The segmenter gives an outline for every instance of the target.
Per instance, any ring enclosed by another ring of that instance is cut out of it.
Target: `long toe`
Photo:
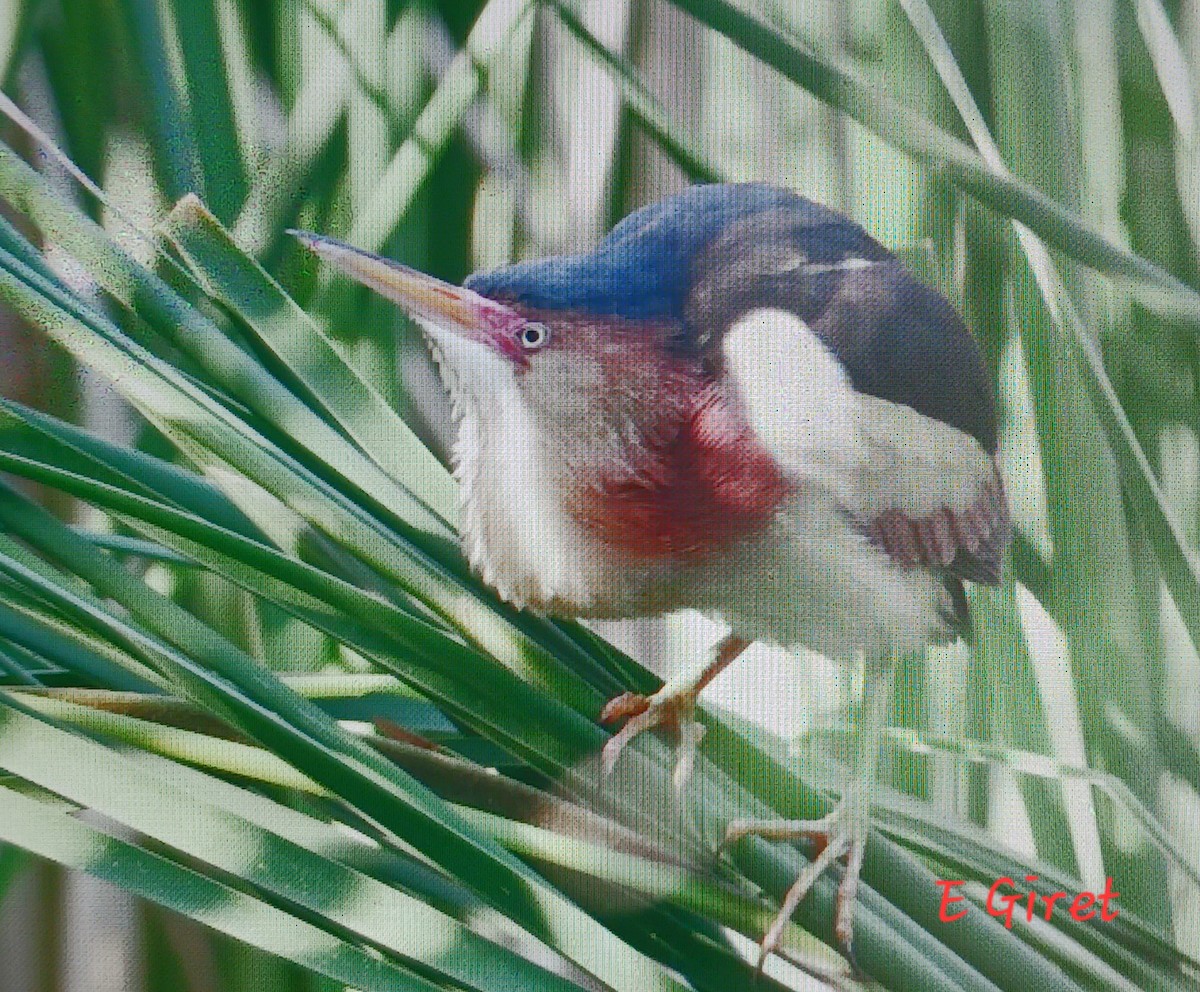
[[[835,906],[834,929],[838,945],[854,967],[859,970],[853,954],[853,922],[865,847],[867,830],[861,804],[853,800],[841,803],[829,814],[819,819],[803,820],[735,820],[728,825],[722,847],[726,847],[747,836],[759,836],[774,840],[814,839],[818,844],[814,859],[804,867],[783,900],[780,910],[760,944],[759,969],[768,956],[777,949],[792,915],[823,873],[838,859],[846,857],[846,870],[839,884]]]
[[[623,750],[637,736],[662,722],[661,714],[651,707],[630,718],[621,730],[608,740],[602,750],[602,764],[606,774],[611,774]]]
[[[726,848],[747,836],[757,836],[774,840],[787,840],[804,839],[817,841],[821,848],[827,845],[840,820],[840,812],[837,810],[818,819],[738,820],[731,821],[727,826],[725,836],[720,847]]]
[[[621,720],[630,718],[645,712],[651,705],[651,697],[639,693],[625,692],[609,700],[599,714],[599,722],[603,724],[615,723]]]
[[[854,923],[854,915],[866,842],[864,837],[853,837],[848,843],[847,867],[838,888],[835,909],[835,934],[839,947],[857,970],[858,966],[853,953]]]

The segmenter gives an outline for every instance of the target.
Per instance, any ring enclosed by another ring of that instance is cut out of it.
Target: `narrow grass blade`
[[[1200,891],[1200,866],[1193,864],[1164,829],[1154,815],[1123,781],[1111,773],[1064,763],[1039,753],[1027,751],[1014,747],[996,746],[974,741],[924,737],[909,733],[890,733],[891,741],[907,750],[950,755],[965,761],[993,764],[1021,774],[1049,781],[1081,781],[1108,793],[1113,800],[1124,807],[1155,846],[1176,865],[1184,876]]]
[[[1047,708],[1041,696],[1016,601],[1014,584],[1009,580],[999,589],[973,589],[971,604],[976,633],[971,662],[982,668],[981,677],[986,687],[988,721],[992,729],[989,737],[1026,750],[1053,753],[1053,744],[1049,733]],[[1056,783],[1019,778],[1018,783],[1022,793],[1039,855],[1067,871],[1078,874],[1078,860],[1063,788]]]
[[[723,170],[706,158],[685,135],[678,132],[666,119],[652,94],[624,60],[610,52],[594,35],[570,6],[562,0],[544,0],[569,32],[583,47],[592,59],[602,66],[619,81],[626,107],[638,122],[658,143],[669,157],[695,182],[723,182]]]
[[[1187,58],[1173,27],[1169,16],[1161,0],[1134,0],[1138,24],[1144,43],[1152,61],[1176,129],[1185,145],[1190,145],[1196,137],[1196,88]]]
[[[0,683],[8,685],[21,686],[36,686],[41,684],[37,678],[32,674],[27,666],[21,663],[21,649],[14,645],[8,645],[0,642]]]
[[[399,484],[387,479],[346,443],[345,437],[301,401],[193,307],[185,303],[166,284],[121,251],[98,226],[61,201],[51,186],[8,148],[0,145],[0,192],[43,229],[55,241],[78,258],[105,289],[193,359],[221,389],[245,405],[286,436],[303,439],[307,453],[342,478],[352,480],[357,487],[408,510],[409,525],[444,534],[445,522],[428,514],[423,516]]]
[[[463,116],[480,94],[484,84],[488,52],[503,49],[535,5],[525,0],[491,0],[483,8],[462,48],[441,78],[437,88],[415,121],[410,134],[383,171],[375,194],[360,210],[346,240],[366,249],[378,251],[404,215],[440,154],[456,131]]]
[[[261,538],[261,533],[251,520],[217,487],[194,473],[133,448],[113,443],[61,420],[0,397],[0,447],[12,454],[52,458],[59,465],[102,482],[107,481],[147,496],[155,496],[199,515],[217,525],[240,534]]]
[[[34,609],[26,612],[27,603],[17,602],[10,592],[6,602],[0,602],[0,638],[25,648],[47,659],[86,684],[96,684],[118,691],[153,691],[159,686],[152,673],[123,655],[110,644],[62,622],[61,618]]]
[[[1096,337],[1085,326],[1045,245],[1025,225],[1015,222],[1016,233],[1046,307],[1055,341],[1046,339],[1042,314],[1034,314],[1023,333],[1039,406],[1039,425],[1056,554],[1073,570],[1056,578],[1069,580],[1073,606],[1068,629],[1087,746],[1092,754],[1150,799],[1161,759],[1154,747],[1119,742],[1104,711],[1112,685],[1127,686],[1122,718],[1150,732],[1156,724],[1150,686],[1133,637],[1128,648],[1114,650],[1121,628],[1130,626],[1129,610],[1119,618],[1111,608],[1097,606],[1102,596],[1126,594],[1133,571],[1122,506],[1099,469],[1107,459],[1102,448],[1087,449],[1095,435],[1082,427],[1094,413],[1114,455],[1121,482],[1145,524],[1162,575],[1196,644],[1200,644],[1200,556],[1187,544],[1109,378]],[[969,91],[929,8],[922,0],[902,0],[975,142],[993,170],[1007,172],[1001,153]],[[1161,898],[1161,865],[1146,852],[1131,852],[1102,836],[1112,873],[1128,893],[1129,903],[1147,914],[1169,919],[1169,907]],[[1027,126],[1029,105],[1048,106],[1025,93],[1029,73],[1013,74],[1010,96],[1001,102],[1013,144],[1032,161],[1044,157],[1045,148],[1027,149],[1018,132]],[[1061,60],[1040,33],[1029,34],[1026,22],[1002,6],[994,14],[1003,37],[1025,36],[1036,64],[1050,66]],[[1075,362],[1078,376],[1063,377],[1060,360],[1066,356]],[[1105,629],[1112,646],[1096,644],[1095,632]]]
[[[202,188],[203,178],[200,154],[195,142],[186,94],[181,91],[172,70],[170,54],[174,49],[167,43],[162,11],[153,0],[123,0],[117,5],[130,37],[130,51],[137,57],[144,97],[143,106],[149,118],[150,130],[160,184],[172,199]]]
[[[478,581],[466,577],[456,551],[444,547],[442,553],[453,556],[454,566],[440,564],[370,514],[366,508],[309,471],[293,457],[175,370],[127,338],[116,326],[0,248],[0,295],[93,367],[109,376],[142,413],[214,477],[227,479],[236,492],[248,492],[237,484],[237,473],[256,483],[300,516],[437,613],[502,662],[536,681],[570,687],[572,681],[564,679],[564,664],[540,642],[564,644],[556,629],[509,608],[499,607]],[[351,476],[375,468],[336,433],[321,454],[325,459],[348,458],[358,463],[347,470]],[[297,544],[307,531],[305,525],[280,528],[275,518],[276,529]],[[445,527],[439,519],[428,526],[435,534]],[[278,518],[279,507],[273,506],[266,516]],[[293,423],[300,437],[307,429]],[[0,173],[5,151],[0,146]],[[301,404],[307,416],[316,416]]]
[[[120,569],[113,569],[97,554],[86,555],[78,537],[43,512],[14,501],[12,491],[0,492],[0,512],[7,523],[52,557],[68,562],[96,589],[128,609],[132,618],[162,642],[149,638],[142,629],[98,610],[0,553],[0,569],[28,583],[70,615],[86,616],[145,654],[182,693],[211,708],[374,821],[402,837],[459,877],[468,878],[482,897],[617,990],[674,989],[679,986],[649,960],[635,954],[510,855],[469,828],[432,793],[336,725],[313,704],[294,693],[232,645],[175,604]]]
[[[289,611],[394,672],[470,726],[488,729],[492,736],[548,773],[563,776],[586,754],[600,746],[604,737],[599,729],[515,677],[511,672],[418,617],[271,547],[215,526],[206,520],[123,490],[0,452],[0,466],[64,489],[117,513],[166,546],[212,568],[248,590]],[[569,750],[545,747],[553,740],[529,733],[530,725],[571,724],[574,742]],[[566,696],[591,712],[602,705],[600,695],[575,685]]]
[[[203,154],[198,156],[205,196],[213,204],[218,215],[227,219],[235,217],[245,198],[248,180],[231,92],[228,64],[233,54],[224,47],[215,3],[172,0],[170,5],[186,84],[192,132],[204,136]]]

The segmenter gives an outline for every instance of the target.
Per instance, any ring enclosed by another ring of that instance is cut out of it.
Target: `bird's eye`
[[[520,340],[523,347],[527,350],[535,350],[545,346],[550,341],[550,329],[547,325],[536,322],[530,322],[523,327],[520,334]]]

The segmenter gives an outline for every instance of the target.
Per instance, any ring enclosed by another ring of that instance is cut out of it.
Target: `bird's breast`
[[[694,559],[728,546],[767,527],[791,489],[773,457],[759,443],[741,413],[715,385],[698,391],[677,424],[627,457],[580,472],[567,488],[565,504],[569,514],[611,552],[638,560]]]

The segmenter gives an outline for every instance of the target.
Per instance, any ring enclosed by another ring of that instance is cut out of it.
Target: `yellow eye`
[[[537,322],[530,322],[523,327],[520,334],[520,340],[523,347],[527,350],[536,350],[544,346],[549,342],[551,335],[550,329],[547,325]]]

